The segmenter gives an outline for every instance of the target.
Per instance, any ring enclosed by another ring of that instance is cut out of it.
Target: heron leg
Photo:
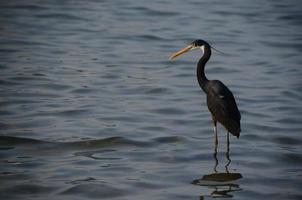
[[[218,140],[217,131],[217,122],[214,118],[213,116],[214,129],[215,139],[214,143],[215,145],[215,150],[217,151]]]
[[[215,146],[214,153],[213,155],[215,160],[215,164],[214,169],[215,173],[217,173],[217,168],[218,164],[217,153],[218,140],[217,133],[217,122],[213,116],[212,115],[212,119],[214,124],[214,136],[215,134],[214,142]]]
[[[229,154],[230,146],[229,132],[227,132],[227,154]]]
[[[217,122],[213,116],[212,117],[212,118],[214,126],[214,136],[215,134],[214,143],[215,147],[213,156],[215,160],[215,164],[214,169],[215,173],[217,173],[217,168],[218,164],[217,153],[218,140],[217,135]]]
[[[214,171],[215,173],[219,172],[217,170],[218,163],[217,152],[217,146],[215,146],[215,150],[213,156],[215,160]]]
[[[229,154],[229,149],[230,151],[229,145],[230,147],[229,135],[229,131],[227,134],[227,148],[226,157],[228,161],[226,165],[225,166],[226,172],[229,173],[228,166],[230,165],[231,161]]]

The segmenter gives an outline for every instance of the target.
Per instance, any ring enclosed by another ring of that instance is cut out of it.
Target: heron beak
[[[194,46],[190,45],[182,49],[171,55],[169,59],[172,60],[181,55],[182,54],[183,54],[191,50],[193,47]]]

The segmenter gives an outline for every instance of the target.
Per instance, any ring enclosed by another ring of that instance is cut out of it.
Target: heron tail
[[[239,138],[241,130],[240,126],[240,122],[238,122],[234,120],[229,120],[226,125],[225,128],[226,126],[226,128],[230,133],[238,138]]]

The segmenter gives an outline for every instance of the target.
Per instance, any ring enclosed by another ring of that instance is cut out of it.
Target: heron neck
[[[197,76],[198,82],[200,86],[203,90],[203,91],[207,93],[207,85],[209,81],[206,76],[205,73],[205,66],[209,59],[210,59],[211,53],[211,49],[209,45],[205,45],[204,52],[203,56],[200,59],[197,65]]]

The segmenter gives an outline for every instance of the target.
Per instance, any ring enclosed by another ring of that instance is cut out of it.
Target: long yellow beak
[[[186,53],[187,52],[193,48],[193,46],[191,45],[188,46],[182,49],[171,55],[169,59],[172,60],[181,55],[182,54]]]

